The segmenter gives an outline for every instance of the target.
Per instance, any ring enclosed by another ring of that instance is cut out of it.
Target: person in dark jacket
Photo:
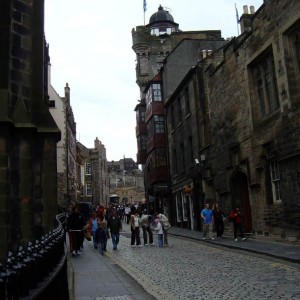
[[[221,238],[223,234],[224,230],[224,223],[225,217],[223,212],[218,203],[217,203],[213,206],[213,210],[214,223],[217,236],[217,238]]]
[[[99,220],[98,224],[98,228],[96,229],[95,236],[95,242],[97,245],[97,246],[99,249],[100,254],[103,255],[106,250],[106,246],[108,237],[108,234],[105,222]]]
[[[113,250],[117,250],[117,248],[119,241],[120,232],[122,229],[122,225],[121,220],[119,216],[117,216],[116,211],[115,209],[112,209],[109,217],[107,223],[107,227],[110,231],[111,238],[113,246]]]
[[[84,217],[80,212],[80,208],[78,206],[74,206],[74,210],[69,216],[67,222],[67,229],[70,234],[71,232],[73,245],[73,250],[72,254],[73,256],[80,255],[80,248],[82,244],[83,236],[83,228],[85,224]]]

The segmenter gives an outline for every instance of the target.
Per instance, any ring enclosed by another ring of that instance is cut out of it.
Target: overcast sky
[[[94,147],[94,141],[96,137],[105,145],[108,160],[118,160],[124,157],[136,159],[137,148],[136,144],[135,129],[136,122],[134,109],[139,97],[139,89],[135,81],[135,54],[132,48],[132,39],[131,34],[132,28],[144,24],[143,0],[45,0],[45,31],[47,43],[49,43],[51,64],[51,84],[60,95],[64,97],[64,86],[68,82],[71,92],[71,104],[77,126],[77,139],[88,148]],[[157,11],[160,4],[168,8],[175,21],[183,31],[196,30],[221,30],[224,38],[238,36],[235,3],[240,17],[245,5],[254,6],[256,11],[262,4],[263,0],[164,0],[147,0],[147,7],[145,18],[147,25],[151,15]]]

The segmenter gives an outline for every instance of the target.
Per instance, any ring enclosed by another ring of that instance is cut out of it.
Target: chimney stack
[[[250,6],[250,13],[249,15],[249,10],[247,5],[244,5],[243,8],[243,14],[240,19],[241,33],[248,32],[252,30],[252,18],[255,12],[255,10],[254,6]]]

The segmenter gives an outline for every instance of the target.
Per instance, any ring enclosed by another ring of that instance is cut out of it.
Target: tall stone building
[[[284,0],[280,1],[271,0],[266,2],[255,12],[252,6],[249,11],[246,5],[241,21],[241,35],[231,41],[225,49],[215,52],[199,65],[204,78],[200,100],[206,113],[209,117],[210,136],[201,135],[199,155],[207,157],[201,172],[205,183],[215,190],[215,199],[210,199],[219,202],[226,211],[235,206],[240,205],[245,216],[244,220],[245,230],[258,236],[271,237],[282,240],[292,240],[299,239],[300,227],[299,219],[300,213],[300,183],[299,179],[300,169],[300,71],[300,2]],[[207,123],[203,118],[199,118],[199,128],[205,127]]]
[[[259,237],[285,241],[299,241],[299,221],[300,209],[299,202],[300,146],[299,142],[300,98],[300,37],[300,2],[295,0],[268,0],[255,12],[254,7],[244,7],[244,12],[240,20],[241,34],[226,43],[219,38],[218,43],[208,44],[208,38],[201,47],[201,38],[180,40],[160,62],[158,57],[166,52],[157,51],[159,43],[153,48],[155,37],[150,38],[147,32],[150,24],[133,31],[133,48],[137,54],[137,80],[141,93],[141,100],[136,107],[137,119],[136,133],[138,142],[138,162],[144,164],[146,191],[148,198],[154,196],[158,209],[163,208],[154,183],[151,188],[151,176],[155,174],[155,169],[161,161],[161,156],[155,155],[155,137],[151,128],[151,120],[158,112],[158,100],[163,101],[165,110],[160,110],[159,116],[165,117],[168,155],[169,177],[166,182],[169,186],[168,214],[173,225],[197,230],[201,229],[200,211],[206,202],[220,204],[226,214],[235,206],[240,206],[244,214],[245,231]],[[160,37],[161,45],[168,45],[177,29],[174,23],[174,29]],[[162,31],[173,23],[167,13]],[[160,64],[160,73],[155,75],[154,57]],[[189,55],[189,47],[197,52],[197,58]],[[218,32],[206,32],[209,37],[216,36]],[[150,90],[152,99],[147,98]]]
[[[108,167],[109,195],[117,195],[119,198],[119,202],[124,204],[129,203],[145,202],[145,195],[144,182],[143,171],[138,168],[138,166],[132,158],[124,158],[117,161],[112,161],[107,163]]]
[[[50,112],[61,132],[61,139],[57,146],[57,168],[58,176],[57,180],[58,190],[58,204],[62,207],[67,208],[69,204],[75,203],[77,200],[77,195],[76,188],[77,184],[76,169],[76,125],[70,101],[70,88],[67,83],[64,89],[65,93],[63,98],[59,95],[51,84],[51,75],[49,71],[48,80],[48,86],[50,101],[49,100],[50,108]],[[49,69],[50,71],[50,64]]]
[[[221,32],[217,30],[201,31],[181,31],[178,24],[174,22],[173,16],[166,10],[160,6],[157,12],[150,17],[149,24],[145,26],[139,26],[132,32],[133,46],[137,59],[136,71],[137,83],[140,89],[140,95],[141,99],[135,108],[137,122],[136,133],[138,148],[137,163],[144,165],[145,189],[147,201],[158,211],[162,211],[171,217],[172,194],[168,169],[168,160],[166,132],[166,113],[164,105],[177,86],[192,66],[196,64],[203,50],[214,50],[225,44],[224,40],[221,36]]]
[[[96,138],[94,142],[94,148],[88,148],[84,146],[84,145],[77,141],[77,197],[78,201],[90,202],[96,205],[106,205],[109,200],[109,182],[107,173],[107,169],[106,150],[104,145]]]
[[[47,69],[49,58],[44,36],[44,1],[4,1],[0,0],[0,26],[1,30],[0,41],[0,99],[1,103],[0,118],[0,257],[3,258],[8,249],[15,250],[17,246],[31,240],[37,239],[53,228],[54,220],[57,210],[57,188],[56,145],[60,138],[60,132],[49,111],[49,105],[47,89]]]
[[[201,229],[199,212],[206,202],[219,204],[227,215],[234,206],[240,206],[244,215],[243,223],[245,231],[259,237],[285,241],[299,240],[300,191],[299,187],[300,153],[299,135],[300,105],[300,90],[297,84],[300,80],[300,45],[299,41],[300,1],[267,1],[255,12],[254,7],[244,7],[244,13],[241,18],[241,35],[231,40],[223,47],[211,53],[205,53],[204,57],[186,75],[166,102],[168,135],[169,161],[173,195],[172,209],[176,212],[176,225],[195,229]],[[190,208],[194,209],[194,218],[190,213]]]

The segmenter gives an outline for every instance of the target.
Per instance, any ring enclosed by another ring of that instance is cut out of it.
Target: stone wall
[[[299,220],[300,206],[299,202],[300,190],[299,178],[300,170],[300,150],[299,123],[300,117],[299,104],[300,100],[297,93],[289,93],[289,86],[295,81],[300,80],[299,73],[291,75],[287,66],[292,59],[297,64],[296,56],[291,55],[292,51],[289,37],[298,25],[299,33],[300,1],[267,1],[252,19],[252,30],[232,40],[229,46],[224,50],[219,51],[218,56],[222,51],[224,59],[221,65],[212,67],[215,53],[203,63],[207,68],[205,73],[208,90],[208,99],[211,129],[212,133],[213,154],[209,161],[214,177],[214,185],[222,206],[228,208],[232,205],[232,196],[233,190],[230,184],[234,172],[239,169],[247,176],[249,197],[252,214],[252,225],[254,234],[281,240],[299,239],[300,225]],[[261,60],[271,53],[273,57],[276,84],[277,88],[275,92],[278,99],[278,108],[262,116],[261,104],[257,93],[254,69]],[[278,163],[281,196],[279,202],[274,198],[270,167],[273,162]]]

